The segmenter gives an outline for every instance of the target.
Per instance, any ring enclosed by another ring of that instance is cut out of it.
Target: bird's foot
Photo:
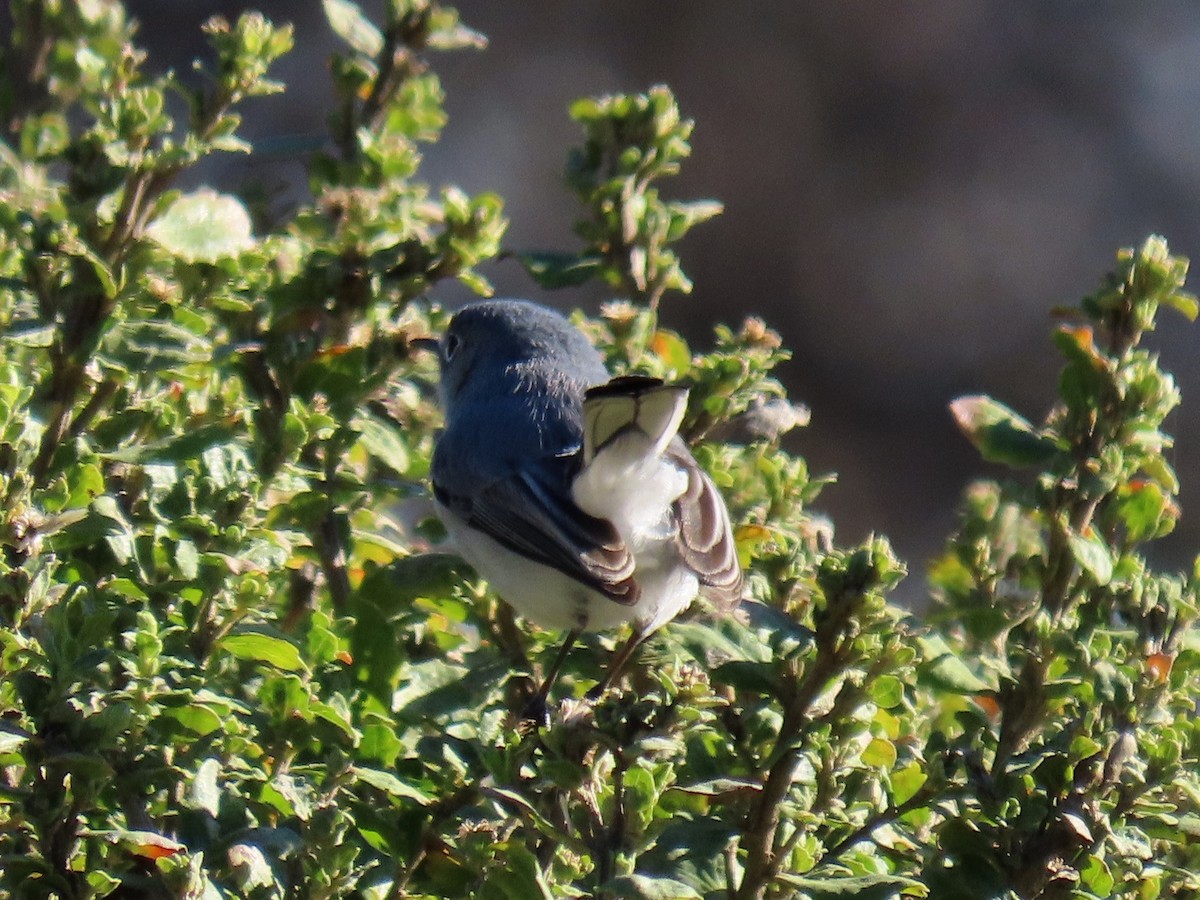
[[[521,724],[532,730],[546,728],[550,726],[550,712],[545,695],[540,693],[534,695],[524,706],[521,713]]]

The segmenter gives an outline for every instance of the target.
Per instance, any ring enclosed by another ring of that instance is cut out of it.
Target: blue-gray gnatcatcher
[[[445,422],[431,461],[436,507],[460,553],[518,613],[541,626],[568,631],[566,642],[530,707],[541,707],[569,649],[582,631],[608,629],[629,621],[633,629],[629,639],[615,655],[597,692],[607,688],[642,640],[687,607],[699,592],[727,609],[739,602],[743,581],[724,501],[677,434],[685,409],[688,389],[642,375],[611,379],[601,357],[584,335],[556,312],[523,300],[478,302],[459,311],[436,344],[441,368],[440,390]]]

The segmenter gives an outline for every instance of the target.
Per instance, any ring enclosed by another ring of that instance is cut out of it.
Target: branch
[[[801,758],[800,742],[812,704],[845,661],[839,637],[860,592],[851,590],[829,605],[829,614],[818,630],[818,655],[805,672],[784,712],[784,719],[776,744],[776,750],[787,747],[771,767],[746,828],[747,859],[742,882],[735,896],[736,900],[760,900],[779,868],[775,852],[782,805],[789,793]]]

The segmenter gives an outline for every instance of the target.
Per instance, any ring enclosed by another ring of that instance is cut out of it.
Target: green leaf
[[[760,791],[762,787],[761,783],[747,779],[721,777],[709,780],[686,785],[676,784],[671,786],[671,790],[703,796],[716,796],[744,792],[748,793]]]
[[[758,662],[768,662],[771,658],[771,648],[763,643],[758,636],[745,627],[726,619],[719,623],[698,621],[690,622],[676,620],[670,629],[664,629],[659,639],[678,646],[695,659],[711,663],[738,659],[745,660],[749,657]],[[752,623],[756,624],[753,617],[756,609],[765,609],[765,605],[747,603],[746,607],[750,612]],[[791,621],[780,615],[780,620]]]
[[[226,854],[229,864],[238,873],[239,887],[248,892],[260,887],[267,888],[275,887],[276,883],[274,874],[263,850],[256,846],[246,843],[236,843],[229,847]]]
[[[714,200],[700,200],[687,202],[674,202],[667,204],[667,209],[670,215],[670,224],[667,237],[667,241],[675,241],[681,238],[694,226],[709,220],[723,213],[724,207],[722,203]]]
[[[207,340],[175,322],[160,320],[133,320],[122,323],[111,331],[105,342],[102,359],[109,364],[131,372],[146,372],[206,362],[211,358],[211,347]]]
[[[1194,322],[1200,314],[1200,303],[1194,295],[1186,292],[1172,292],[1163,297],[1161,302],[1177,311],[1190,321]]]
[[[1065,325],[1058,328],[1053,335],[1054,342],[1069,360],[1083,364],[1093,369],[1101,369],[1105,367],[1105,359],[1096,348],[1093,328],[1088,326],[1069,327]]]
[[[1068,542],[1074,557],[1081,567],[1088,572],[1099,586],[1107,585],[1112,579],[1114,561],[1110,550],[1096,532],[1090,530],[1086,536],[1073,531],[1068,534]]]
[[[359,746],[359,757],[391,766],[404,748],[397,735],[395,723],[377,716],[368,716],[361,727],[362,737]]]
[[[87,836],[100,838],[121,846],[133,854],[151,859],[156,859],[162,856],[186,852],[186,845],[155,832],[138,830],[112,829],[87,832]]]
[[[162,462],[178,462],[197,458],[205,451],[217,445],[230,443],[238,434],[230,421],[221,421],[187,429],[176,435],[160,441],[136,444],[116,451],[100,454],[103,458],[119,462],[135,463]]]
[[[1080,871],[1082,883],[1094,894],[1101,897],[1111,896],[1111,892],[1115,884],[1115,880],[1108,866],[1102,857],[1091,855],[1087,859]]]
[[[457,11],[451,8],[434,6],[430,19],[430,33],[427,45],[438,50],[481,49],[487,47],[487,37],[481,33],[462,25],[459,21]]]
[[[581,257],[572,254],[554,253],[523,253],[516,257],[530,275],[540,287],[550,290],[567,287],[577,287],[598,276],[603,269],[604,263],[603,258],[592,256]]]
[[[360,736],[351,721],[351,714],[347,708],[344,696],[340,694],[334,694],[329,703],[317,700],[312,701],[309,708],[313,716],[334,726],[351,741],[357,743]]]
[[[690,350],[683,338],[674,332],[660,329],[651,336],[648,348],[663,361],[668,370],[678,377],[687,373],[691,367],[692,359]]]
[[[101,467],[88,463],[78,463],[68,473],[70,492],[65,504],[65,508],[85,507],[105,491],[105,480]],[[75,521],[74,514],[64,514],[58,523],[59,528],[67,527]],[[40,530],[44,534],[49,533],[47,524]]]
[[[90,891],[89,896],[99,898],[107,896],[121,885],[121,880],[101,870],[92,870],[86,874],[85,879]]]
[[[93,274],[105,296],[110,299],[115,298],[119,290],[119,286],[109,265],[103,260],[89,247],[79,242],[66,248],[72,255],[86,263]]]
[[[220,762],[213,758],[207,758],[198,767],[194,776],[190,793],[191,804],[196,808],[206,811],[215,819],[219,814],[220,792],[217,779],[220,772]]]
[[[225,257],[235,256],[253,246],[254,242],[250,217],[241,201],[230,195],[220,194],[210,189],[202,189],[193,193],[180,196],[147,228],[147,235],[166,249],[187,261],[214,263]]]
[[[921,683],[955,694],[975,695],[989,690],[989,686],[972,672],[960,658],[949,653],[939,657],[920,667],[919,676]]]
[[[322,610],[317,610],[312,613],[309,630],[305,640],[306,656],[309,661],[316,664],[327,664],[336,658],[341,650],[341,642],[338,636],[331,628],[331,620],[329,614]],[[347,710],[344,719],[348,721],[350,717]],[[339,719],[343,717],[339,712]]]
[[[29,735],[9,732],[0,730],[0,756],[14,752],[29,740]]]
[[[208,706],[200,704],[194,704],[186,706],[173,708],[169,707],[163,710],[164,715],[175,720],[187,730],[197,735],[202,736],[216,732],[222,729],[224,721],[218,713]]]
[[[52,345],[57,328],[52,324],[48,324],[39,319],[31,319],[23,321],[13,321],[0,335],[0,340],[29,348],[46,348]],[[25,289],[25,284],[21,281],[13,280],[12,289]],[[9,287],[1,282],[0,287]]]
[[[409,453],[396,428],[372,416],[360,415],[353,420],[352,427],[359,432],[359,441],[365,450],[372,456],[389,467],[399,475],[405,475],[409,466]]]
[[[896,763],[898,754],[894,743],[883,738],[873,738],[861,754],[861,760],[865,765],[881,767],[890,770]]]
[[[1035,431],[1030,423],[1006,406],[985,395],[959,397],[950,404],[951,412],[960,429],[986,460],[1019,468],[1044,464],[1060,453],[1060,445],[1048,435]]]
[[[242,659],[262,662],[286,671],[301,671],[307,668],[302,660],[299,649],[293,644],[283,638],[261,633],[248,632],[230,635],[221,640],[219,646],[232,655]]]
[[[554,835],[557,831],[556,827],[538,811],[534,805],[517,791],[503,788],[488,788],[486,792],[487,796],[497,801],[531,822],[539,830],[548,835]]]
[[[784,872],[777,876],[783,883],[799,889],[811,900],[825,900],[829,898],[856,898],[860,900],[883,900],[894,897],[902,889],[906,895],[923,897],[928,895],[928,890],[920,881],[895,875],[870,875],[817,877],[809,876],[799,876]]]
[[[176,542],[175,562],[181,576],[188,580],[196,579],[199,569],[199,555],[195,545],[191,540],[181,539]]]
[[[1143,460],[1141,464],[1142,470],[1150,477],[1159,483],[1165,491],[1172,495],[1178,494],[1180,487],[1176,474],[1170,464],[1160,455],[1155,455]]]
[[[111,551],[122,565],[131,561],[136,561],[136,549],[133,528],[127,519],[114,498],[108,495],[103,495],[96,498],[91,507],[93,514],[73,527],[66,529],[62,534],[69,541],[64,544],[55,543],[55,547],[70,546],[69,539],[98,531],[103,536]]]
[[[504,865],[491,868],[479,896],[501,900],[553,900],[554,895],[536,858],[523,843],[509,842],[504,858]]]
[[[121,577],[113,579],[107,584],[106,589],[125,598],[138,601],[145,601],[149,599],[148,596],[141,587],[129,578]]]
[[[457,274],[457,280],[479,297],[493,297],[495,289],[491,282],[485,277],[473,269],[464,269]]]
[[[347,0],[322,0],[325,15],[333,31],[353,49],[373,59],[379,56],[383,48],[384,40],[383,34],[363,13],[358,5]]]
[[[390,773],[377,769],[355,766],[352,771],[358,780],[395,798],[413,800],[422,805],[427,805],[433,802],[433,798],[422,791],[406,783]]]
[[[698,891],[686,884],[666,877],[633,874],[619,876],[602,885],[602,889],[613,896],[635,900],[701,900],[702,896]]]
[[[900,705],[904,698],[904,683],[894,675],[880,676],[870,687],[870,694],[879,707],[886,709],[892,709]]]
[[[774,697],[779,691],[779,685],[770,666],[764,663],[736,660],[719,665],[711,674],[712,681],[716,684],[726,684],[738,690],[752,692]]]
[[[359,597],[389,616],[406,611],[418,598],[448,596],[470,569],[459,556],[445,553],[423,553],[397,559],[385,568],[375,570],[360,586]]]
[[[928,778],[928,774],[922,764],[914,760],[902,768],[891,773],[891,780],[893,795],[893,803],[898,806],[907,802],[923,787]]]
[[[1158,536],[1173,527],[1177,513],[1174,506],[1157,482],[1147,479],[1140,479],[1120,489],[1117,509],[1120,517],[1126,528],[1128,539],[1131,543],[1137,543]]]

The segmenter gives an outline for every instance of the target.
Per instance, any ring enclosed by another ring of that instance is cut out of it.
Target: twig
[[[783,754],[771,768],[746,830],[747,861],[740,886],[734,897],[738,900],[758,900],[763,897],[769,880],[772,857],[772,848],[780,821],[781,805],[789,792],[801,757],[799,748],[792,748]]]
[[[385,900],[401,900],[407,893],[407,887],[417,870],[427,857],[427,844],[430,834],[428,826],[423,830],[422,839],[412,859],[402,868],[394,879]]]
[[[347,555],[341,539],[341,517],[331,507],[323,516],[312,536],[322,567],[335,611],[342,615],[347,612],[352,591],[347,570]]]
[[[819,865],[825,865],[837,859],[844,852],[859,842],[870,837],[875,830],[926,804],[928,797],[923,792],[919,791],[899,806],[890,806],[874,815],[822,855]],[[798,830],[795,837],[802,833]]]
[[[624,780],[628,764],[621,753],[616,753],[613,774],[613,808],[610,826],[604,827],[602,823],[597,835],[596,860],[597,883],[604,886],[613,876],[615,850],[623,844],[626,818],[624,807]]]
[[[115,394],[119,384],[111,378],[106,378],[97,386],[88,400],[72,421],[67,429],[67,436],[76,437],[82,434],[95,417]]]

